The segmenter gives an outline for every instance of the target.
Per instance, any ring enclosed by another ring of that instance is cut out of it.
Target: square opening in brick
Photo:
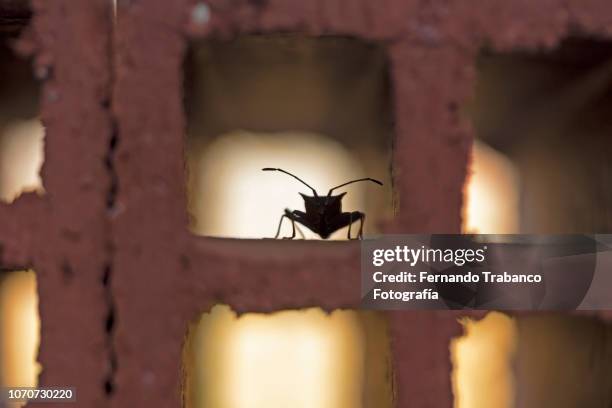
[[[538,408],[546,406],[566,408],[583,407],[608,407],[612,402],[612,398],[609,392],[612,375],[612,354],[608,352],[612,344],[612,325],[595,318],[553,314],[510,317],[502,313],[492,312],[480,321],[464,319],[465,335],[451,341],[451,356],[453,364],[453,390],[456,408],[487,408],[491,407],[508,408]]]
[[[516,352],[518,332],[516,321],[507,315],[497,312],[490,312],[482,320],[463,319],[464,335],[452,340],[450,348],[453,366],[452,379],[455,408],[515,408],[515,377],[513,371],[514,360]]]
[[[44,158],[44,129],[39,117],[39,85],[33,76],[31,62],[17,57],[11,47],[14,40],[14,34],[9,35],[0,31],[0,202],[10,203],[20,196],[23,192],[35,192],[40,194],[44,192],[40,171]]]
[[[464,215],[464,231],[487,233],[555,233],[612,232],[612,114],[612,43],[588,39],[570,38],[551,51],[520,51],[504,53],[483,52],[478,59],[478,74],[475,97],[468,110],[477,134],[471,173],[468,177]]]
[[[36,274],[32,271],[9,271],[0,269],[0,387],[36,387],[41,369],[37,360],[40,337],[40,324],[38,308],[38,298],[36,280]],[[9,406],[12,408],[22,406],[18,404]]]
[[[307,408],[389,408],[393,406],[391,362],[386,319],[380,313],[336,310],[329,314],[318,308],[262,314],[249,313],[239,316],[228,307],[219,305],[203,315],[190,329],[184,349],[184,408],[212,408],[221,407],[244,408],[282,408],[286,407]]]
[[[356,39],[335,37],[308,37],[296,35],[244,35],[230,41],[208,40],[193,45],[185,63],[185,107],[187,118],[186,162],[188,170],[187,185],[191,230],[198,235],[244,238],[273,238],[285,209],[305,211],[304,200],[298,193],[314,195],[310,188],[289,175],[278,172],[262,172],[262,168],[281,168],[304,180],[324,199],[329,189],[351,180],[370,177],[383,182],[382,187],[370,181],[357,182],[333,191],[333,195],[347,193],[342,200],[342,212],[364,212],[367,216],[364,226],[365,234],[378,232],[383,221],[393,215],[391,175],[392,120],[387,59],[383,47]],[[339,227],[353,220],[352,237],[357,237],[360,223],[355,215],[338,217],[326,224],[340,229],[331,235],[331,239],[347,239],[347,228]],[[310,229],[297,223],[296,238],[319,238]],[[292,235],[291,220],[285,219],[279,233],[280,237]],[[317,213],[311,224],[322,230]]]

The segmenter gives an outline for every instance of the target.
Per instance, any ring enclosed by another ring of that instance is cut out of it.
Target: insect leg
[[[291,218],[291,217],[287,217],[290,218],[292,226],[292,233],[291,237],[285,237],[282,239],[293,239],[295,237],[296,233],[296,227],[294,219]]]
[[[280,235],[282,224],[284,218],[288,218],[292,224],[292,235],[289,237],[283,237],[283,239],[291,239],[295,238],[296,232],[296,222],[304,224],[301,219],[299,210],[293,212],[289,209],[285,209],[285,213],[281,217],[276,234],[274,238],[277,239]],[[305,237],[303,233],[298,227],[298,230],[303,239]]]
[[[298,210],[293,210],[292,212],[291,210],[289,217],[299,224],[303,223],[304,218],[306,214]],[[296,228],[300,235],[302,239],[306,239],[304,234],[302,230],[299,226],[300,225],[296,225]]]
[[[365,218],[365,214],[360,212],[354,211],[356,212],[352,212],[349,214],[348,235],[348,239],[351,240],[351,229],[352,223],[358,220],[360,221],[360,225],[358,234],[356,238],[360,240],[363,239],[363,227]]]
[[[283,214],[280,219],[277,230],[276,234],[274,238],[275,239],[277,239],[280,234],[282,223],[284,218],[289,218],[284,214]]]
[[[311,223],[304,212],[297,210],[290,211],[286,210],[285,212],[288,218],[305,227],[314,232],[317,232],[316,226]],[[302,231],[297,224],[296,227],[300,233],[303,239],[306,239]]]
[[[295,221],[292,217],[287,215],[288,214],[283,214],[280,219],[277,231],[275,236],[274,239],[277,239],[279,236],[281,231],[282,223],[284,218],[288,218],[291,222],[292,226],[292,235],[289,237],[283,237],[283,239],[293,239],[295,236],[296,232],[296,228]]]
[[[302,230],[301,229],[298,225],[295,225],[296,228],[302,239],[306,239],[304,234]]]
[[[365,213],[360,213],[361,217],[360,218],[360,226],[359,230],[358,239],[363,239],[363,229],[365,221],[365,217],[366,217]]]
[[[344,227],[349,226],[348,231],[347,238],[351,240],[351,231],[352,231],[351,227],[354,222],[358,220],[362,220],[365,216],[363,213],[355,211],[350,213],[348,212],[342,213],[335,217],[330,221],[329,226],[332,233]],[[360,232],[361,234],[361,227]]]

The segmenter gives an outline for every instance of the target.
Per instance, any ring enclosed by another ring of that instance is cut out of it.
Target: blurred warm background
[[[40,324],[38,310],[38,299],[36,285],[36,277],[33,271],[0,272],[0,387],[35,387],[38,383],[38,378],[41,368],[37,361],[38,350],[40,338]],[[14,408],[21,405],[13,404]]]
[[[3,129],[0,138],[0,200],[10,203],[24,192],[32,192],[43,193],[42,181],[40,175],[40,170],[43,160],[43,146],[44,130],[42,125],[38,119],[10,121]]]
[[[515,234],[520,232],[520,200],[521,184],[518,170],[512,161],[506,156],[479,140],[476,140],[472,149],[471,162],[464,192],[463,233],[496,234]]]
[[[11,202],[24,192],[36,192],[40,193],[44,191],[40,175],[40,171],[44,158],[44,129],[38,117],[39,113],[39,85],[33,78],[30,62],[17,58],[5,43],[0,43],[0,201]]]
[[[31,62],[17,58],[9,48],[7,39],[0,37],[0,97],[0,205],[11,203],[24,192],[35,192],[41,195],[44,191],[40,171],[44,158],[44,129],[38,117],[39,84],[33,79]],[[25,387],[35,387],[38,383],[38,378],[41,368],[37,361],[38,350],[40,339],[40,325],[35,271],[27,270],[6,270],[0,264],[0,386]],[[21,404],[13,404],[12,408]]]
[[[185,399],[187,408],[253,408],[318,407],[322,408],[357,407],[392,408],[392,380],[386,320],[379,313],[338,310],[328,313],[316,308],[292,311],[282,311],[271,314],[247,314],[239,316],[228,307],[219,304],[192,326],[185,348]]]
[[[466,109],[467,118],[474,124],[477,140],[473,153],[474,160],[466,190],[466,207],[464,213],[464,231],[488,233],[612,233],[612,115],[612,43],[583,38],[568,38],[555,50],[538,52],[520,51],[504,53],[483,52],[477,62],[478,74],[474,98]]]
[[[194,220],[193,231],[200,234],[246,238],[274,237],[281,216],[286,208],[303,210],[304,204],[299,192],[312,196],[311,190],[291,177],[281,173],[262,173],[261,168],[271,165],[285,169],[301,178],[323,195],[332,187],[352,179],[366,177],[358,161],[339,142],[321,135],[298,132],[289,132],[266,134],[238,131],[218,137],[197,162],[199,176],[194,184],[192,203],[193,208],[206,208]],[[346,188],[347,194],[343,199],[343,210],[348,211],[366,208],[368,192],[372,195],[381,194],[380,187],[371,183],[357,183]],[[281,236],[291,236],[291,222],[284,220]],[[307,238],[316,238],[315,234],[302,225],[297,225]],[[346,228],[334,234],[331,238],[347,239]],[[353,228],[352,237],[357,236],[357,228]]]
[[[514,361],[518,338],[518,329],[515,320],[504,314],[496,312],[491,312],[481,320],[462,319],[465,335],[455,339],[451,342],[450,350],[453,367],[452,380],[455,399],[455,408],[515,408],[515,390]]]

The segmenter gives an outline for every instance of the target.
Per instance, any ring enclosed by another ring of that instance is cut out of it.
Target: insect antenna
[[[298,177],[282,169],[278,168],[263,168],[262,171],[278,171],[286,174],[296,179],[305,185],[313,191],[314,195],[318,197],[318,195],[315,189],[309,185],[304,181]]]
[[[360,178],[362,179],[358,179],[347,182],[337,186],[330,189],[328,193],[328,196],[332,196],[331,195],[333,191],[334,190],[347,185],[350,184],[363,181],[371,181],[382,186],[383,184],[382,182],[375,179],[369,178]]]

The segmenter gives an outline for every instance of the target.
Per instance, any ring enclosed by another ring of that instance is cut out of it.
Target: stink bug
[[[362,239],[363,235],[363,227],[365,219],[365,214],[359,211],[349,212],[342,212],[341,205],[341,201],[346,192],[332,196],[332,192],[339,188],[356,182],[367,181],[371,181],[382,186],[383,182],[370,178],[364,178],[353,180],[331,188],[326,196],[319,196],[316,190],[298,177],[280,168],[263,168],[262,171],[278,171],[286,174],[296,179],[311,189],[314,195],[310,196],[300,193],[304,200],[306,212],[286,209],[280,220],[276,234],[274,238],[278,238],[284,218],[288,218],[292,223],[292,235],[283,239],[294,239],[296,230],[295,222],[301,224],[320,236],[321,238],[326,239],[334,232],[348,225],[348,239],[351,239],[351,225],[359,219],[360,225],[357,239]]]

